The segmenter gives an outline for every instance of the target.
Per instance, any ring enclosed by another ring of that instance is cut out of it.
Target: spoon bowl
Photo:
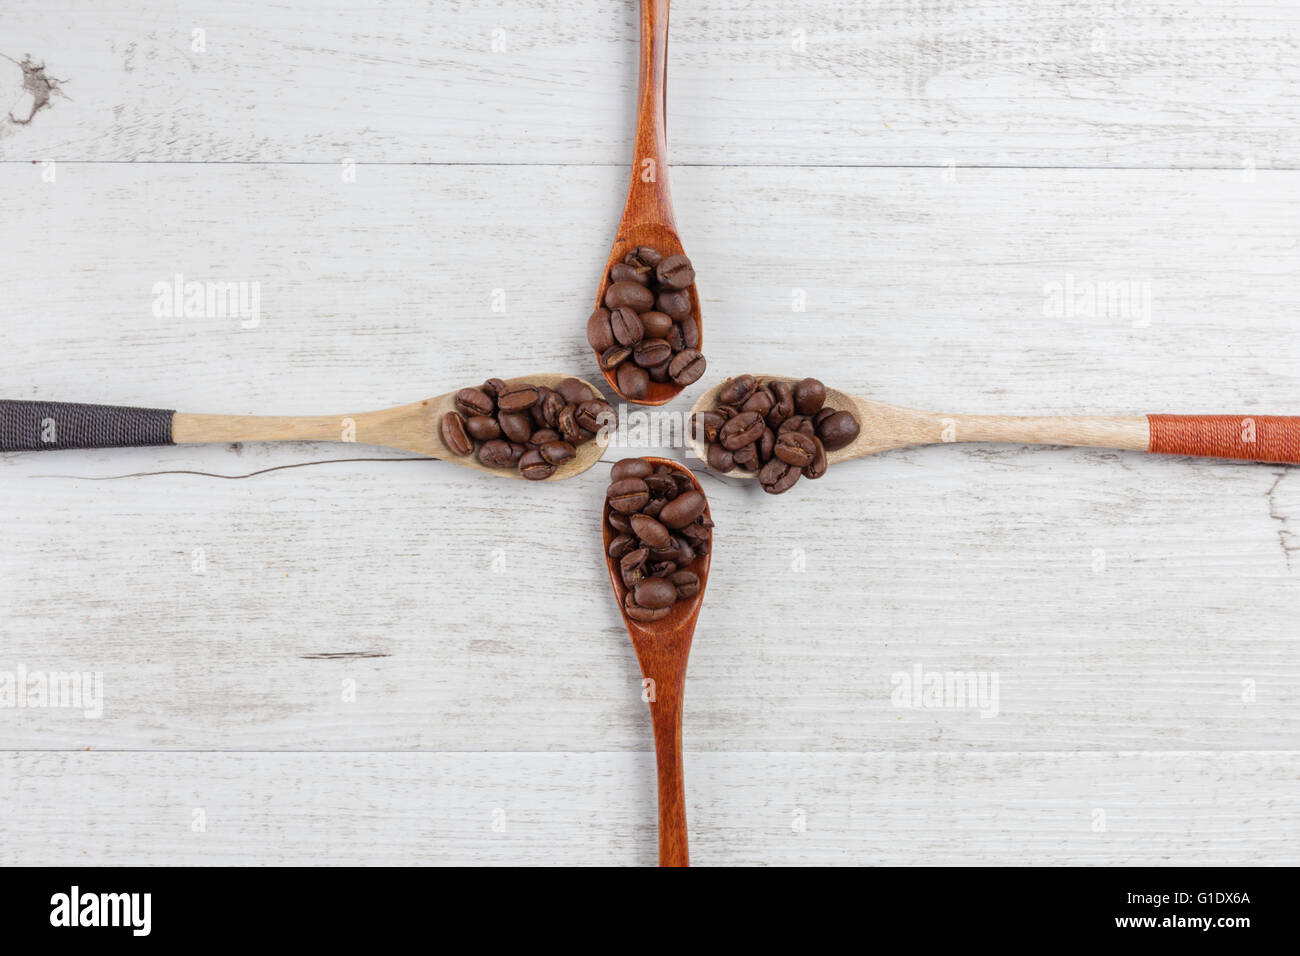
[[[624,210],[597,293],[595,307],[601,307],[610,282],[610,270],[637,246],[652,246],[666,257],[685,253],[676,226],[668,173],[666,135],[666,83],[669,0],[641,0],[639,73],[634,157],[629,188]],[[646,395],[638,399],[628,398],[619,388],[615,371],[601,369],[611,389],[624,400],[644,405],[663,405],[677,396],[686,387],[672,382],[650,383]],[[693,283],[689,288],[691,312],[700,332],[699,348],[703,351],[704,333],[697,290]]]
[[[676,601],[667,616],[654,622],[642,623],[631,619],[625,611],[625,601],[628,591],[622,580],[618,561],[608,556],[614,532],[609,523],[610,505],[607,499],[602,514],[603,546],[609,575],[619,610],[632,641],[649,694],[657,763],[660,866],[689,866],[682,757],[682,737],[681,722],[686,666],[694,633],[707,585],[712,552],[712,538],[708,554],[699,556],[683,570],[693,571],[699,577],[699,591],[693,598]],[[679,462],[646,456],[643,460],[657,466],[663,465],[689,477],[695,490],[706,498],[704,514],[711,519],[707,497],[693,473]]]

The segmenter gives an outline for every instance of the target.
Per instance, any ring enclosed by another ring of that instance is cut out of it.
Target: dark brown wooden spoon
[[[638,102],[634,153],[630,184],[624,211],[596,297],[596,306],[601,307],[610,281],[610,270],[637,246],[652,246],[666,257],[684,252],[675,221],[668,174],[666,135],[666,80],[669,10],[669,0],[640,0],[640,48]],[[662,405],[676,397],[684,387],[671,382],[650,383],[646,395],[637,399],[629,398],[619,389],[615,371],[601,369],[611,388],[625,400],[645,405]],[[688,290],[691,302],[691,314],[700,329],[699,349],[703,349],[704,334],[696,288],[693,283]]]
[[[638,623],[627,616],[624,602],[628,591],[619,572],[619,562],[609,557],[609,547],[614,534],[609,523],[610,506],[607,500],[602,514],[603,544],[609,574],[619,609],[634,646],[643,676],[650,684],[650,707],[657,760],[658,796],[659,866],[689,866],[682,754],[682,719],[684,680],[691,643],[707,585],[712,549],[712,541],[707,555],[697,557],[685,570],[693,571],[699,577],[699,592],[691,599],[678,601],[666,617],[651,623]],[[666,465],[690,478],[696,490],[705,494],[692,472],[679,462],[646,456],[644,460],[655,465]],[[704,515],[712,517],[706,503]]]

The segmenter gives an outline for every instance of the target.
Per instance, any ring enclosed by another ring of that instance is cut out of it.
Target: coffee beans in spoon
[[[612,266],[603,299],[588,320],[587,337],[603,370],[613,373],[621,394],[633,401],[646,397],[652,383],[673,383],[682,387],[693,383],[703,376],[707,363],[699,350],[700,336],[699,325],[691,313],[690,290],[696,279],[690,260],[683,254],[665,256],[650,246],[641,246],[629,251],[623,261]]]
[[[827,390],[821,381],[808,377],[794,384],[775,379],[765,383],[748,374],[729,379],[718,392],[718,403],[713,409],[697,413],[691,424],[696,438],[706,443],[709,467],[723,474],[737,469],[756,473],[762,490],[775,495],[790,490],[800,478],[819,479],[828,469],[826,453],[846,447],[856,439],[861,429],[853,413],[826,406]]]
[[[477,387],[463,388],[455,395],[455,410],[444,414],[439,426],[443,443],[453,454],[463,457],[477,452],[478,462],[489,468],[517,468],[524,479],[543,480],[552,476],[560,465],[576,456],[578,446],[593,438],[603,423],[617,423],[616,411],[583,381],[572,377],[559,382],[555,389],[529,383],[509,384],[493,377]]]
[[[618,562],[619,574],[627,591],[623,606],[630,619],[647,624],[667,616],[676,602],[697,596],[700,586],[696,560],[709,554],[713,522],[709,516],[707,500],[685,473],[637,457],[615,463],[606,496],[607,520],[611,533],[608,548],[609,559]]]

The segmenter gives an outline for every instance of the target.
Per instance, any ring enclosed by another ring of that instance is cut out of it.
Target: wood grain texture
[[[1300,38],[1300,10],[1290,2],[1064,0],[1047,6],[1032,0],[875,0],[871,3],[698,0],[674,9],[668,87],[675,163],[723,165],[957,165],[1267,168],[1300,166]],[[8,2],[0,52],[18,62],[28,54],[64,84],[28,126],[0,125],[0,160],[227,162],[558,163],[624,165],[631,151],[637,49],[637,5],[596,0],[418,3],[396,0],[362,11],[341,0],[271,7],[253,0],[202,0],[179,11],[165,0],[140,0],[61,11],[31,0]],[[17,63],[0,59],[0,101],[22,117],[30,107]]]
[[[514,865],[526,860],[565,865],[651,865],[656,861],[652,754],[52,753],[0,754],[0,794],[7,808],[0,863],[257,865],[386,864]],[[1300,826],[1300,767],[1294,754],[1182,753],[691,753],[690,816],[695,865],[1297,865],[1300,855],[1288,836]]]
[[[103,670],[107,703],[97,722],[54,710],[4,712],[0,746],[15,748],[614,750],[646,747],[637,665],[604,582],[598,520],[605,468],[545,489],[488,481],[437,462],[332,464],[231,481],[182,474],[97,483],[36,475],[106,476],[174,468],[233,474],[355,454],[333,446],[244,447],[0,456],[0,519],[16,531],[0,540],[0,632],[8,658],[34,668]],[[1289,469],[1084,450],[949,446],[904,450],[844,465],[780,498],[709,480],[720,538],[714,580],[746,583],[710,591],[693,657],[687,737],[696,750],[1294,748],[1300,735],[1300,655],[1293,637],[1300,483]],[[953,184],[931,170],[683,170],[674,186],[695,224],[723,374],[778,367],[901,405],[1004,413],[1123,414],[1156,408],[1296,410],[1300,343],[1294,333],[1294,223],[1300,219],[1300,175],[1087,171],[963,171]],[[79,399],[242,411],[381,407],[464,383],[547,368],[582,370],[589,352],[580,329],[603,232],[622,202],[625,170],[362,169],[352,185],[312,167],[72,166],[44,185],[33,168],[0,168],[12,229],[0,298],[6,397]],[[155,316],[151,286],[174,276],[262,283],[262,323],[246,330],[236,318]],[[893,707],[894,677],[915,668],[1000,674],[999,714]],[[1109,311],[1044,316],[1050,286],[1075,282],[1151,282],[1150,324]],[[521,340],[518,327],[552,322],[556,336]],[[563,251],[521,276],[531,248]],[[751,257],[733,256],[741,222]],[[357,701],[342,702],[343,680],[357,681]]]
[[[0,863],[653,863],[654,777],[637,661],[605,585],[598,516],[608,465],[549,487],[491,481],[439,461],[394,462],[388,452],[291,443],[0,456],[0,671],[91,671],[103,676],[102,717],[47,707],[0,707]],[[812,375],[873,401],[986,414],[1129,416],[1150,412],[1300,413],[1300,340],[1295,333],[1296,222],[1300,220],[1300,10],[1288,3],[1000,3],[699,0],[674,9],[667,81],[676,214],[700,277],[711,372],[664,410],[681,412],[716,379],[752,369]],[[397,405],[462,384],[553,368],[595,377],[581,325],[625,197],[636,101],[637,15],[633,2],[379,4],[161,3],[60,7],[15,0],[0,35],[0,331],[0,396],[292,415]],[[687,811],[696,863],[1297,863],[1300,647],[1294,639],[1300,492],[1293,468],[1000,444],[911,448],[841,465],[777,500],[736,482],[704,477],[721,543],[691,662]],[[167,308],[176,281],[257,293],[251,314]],[[606,461],[659,451],[654,438],[607,450]]]

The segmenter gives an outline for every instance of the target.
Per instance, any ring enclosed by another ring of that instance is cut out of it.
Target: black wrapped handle
[[[171,445],[174,410],[53,402],[0,400],[0,451],[28,451]]]

